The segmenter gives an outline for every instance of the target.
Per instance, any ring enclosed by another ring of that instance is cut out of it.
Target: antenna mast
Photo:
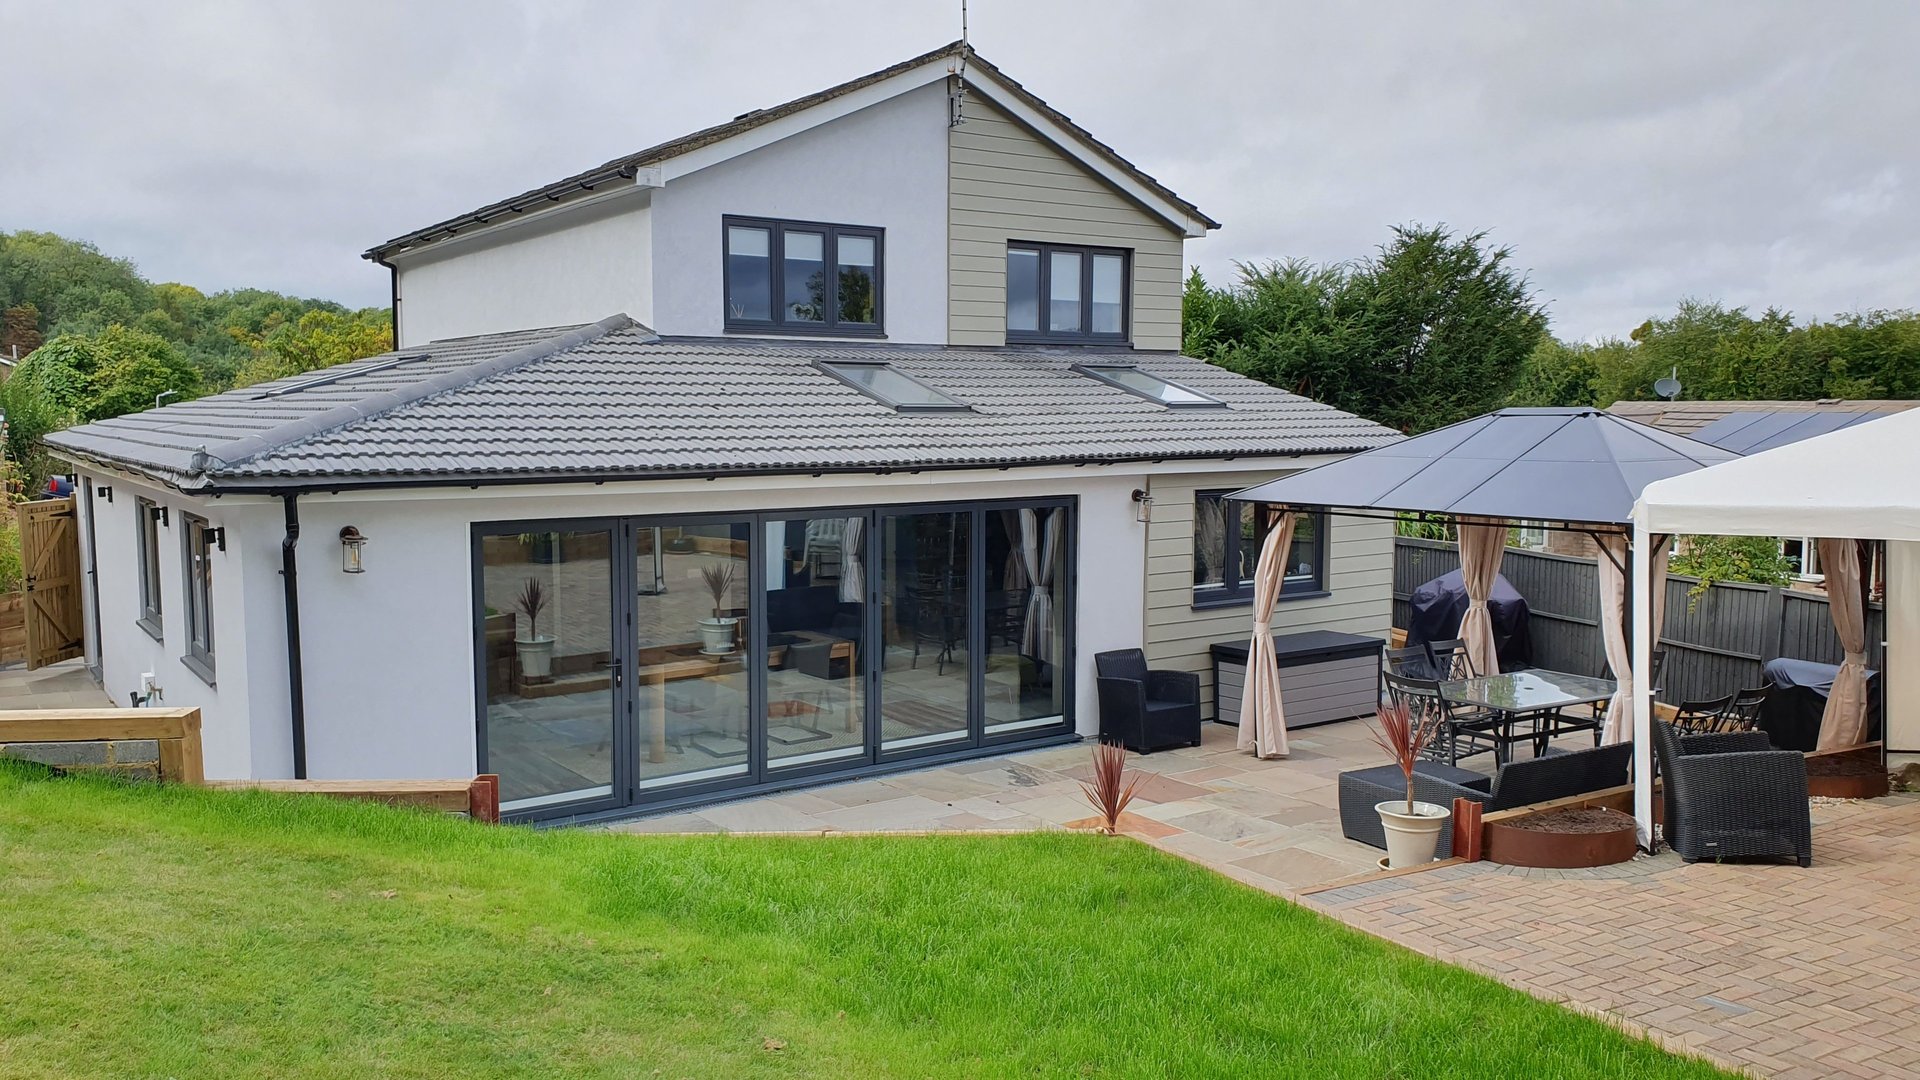
[[[962,31],[957,59],[948,69],[955,77],[955,86],[950,95],[950,127],[958,127],[965,123],[964,111],[966,63],[970,48],[968,26],[967,0],[960,0],[960,8]]]

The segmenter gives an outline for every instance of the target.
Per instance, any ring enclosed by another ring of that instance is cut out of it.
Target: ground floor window
[[[684,517],[499,523],[474,527],[480,747],[484,769],[501,775],[503,806],[520,817],[565,814],[855,771],[911,756],[960,752],[1069,731],[1072,502],[1039,500]]]
[[[1251,603],[1261,550],[1268,530],[1266,509],[1249,502],[1228,498],[1228,490],[1196,492],[1194,511],[1194,571],[1193,602],[1196,607]],[[1327,589],[1326,550],[1326,515],[1298,512],[1286,561],[1282,597],[1324,593]]]

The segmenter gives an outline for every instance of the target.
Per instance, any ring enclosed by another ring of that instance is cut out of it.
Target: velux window
[[[882,332],[883,230],[866,227],[728,217],[723,220],[725,328],[732,331],[877,336]]]
[[[883,362],[863,361],[823,361],[818,365],[821,369],[869,396],[900,411],[970,411],[969,406],[926,383]]]
[[[1075,365],[1074,370],[1134,395],[1174,408],[1211,407],[1225,407],[1223,402],[1179,384],[1125,364]]]
[[[1012,241],[1007,248],[1007,335],[1010,342],[1116,342],[1128,339],[1129,290],[1128,255],[1124,250]]]

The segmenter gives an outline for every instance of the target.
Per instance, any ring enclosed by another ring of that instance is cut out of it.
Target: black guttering
[[[306,732],[304,700],[304,686],[298,598],[297,567],[297,549],[300,527],[296,493],[286,493],[281,496],[284,505],[285,533],[282,544],[282,569],[286,627],[291,737],[294,779],[305,780],[307,776]]]

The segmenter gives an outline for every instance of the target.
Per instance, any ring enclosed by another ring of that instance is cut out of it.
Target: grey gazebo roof
[[[1346,459],[1237,492],[1234,499],[1326,509],[1370,510],[1600,525],[1629,525],[1635,500],[1646,484],[1742,456],[1733,452],[1590,408],[1516,408],[1502,410],[1355,455]]]

